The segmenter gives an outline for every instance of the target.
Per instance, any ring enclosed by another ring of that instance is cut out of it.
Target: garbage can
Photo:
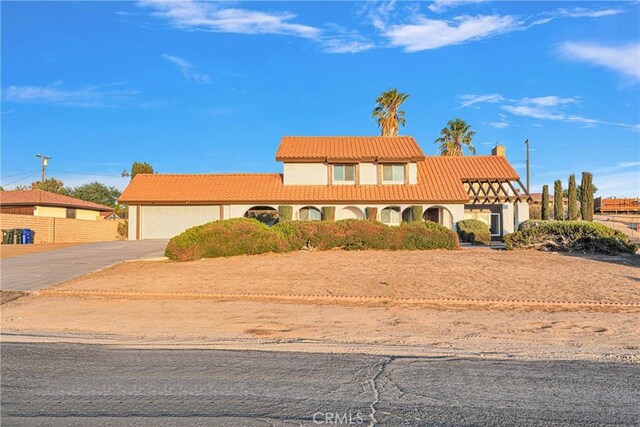
[[[22,229],[14,229],[14,234],[13,243],[16,244],[21,244],[22,242]]]
[[[7,232],[7,238],[6,243],[9,244],[13,244],[14,229],[8,229]]]
[[[29,242],[30,229],[23,229],[22,232],[21,240],[21,244],[28,244]]]
[[[27,243],[32,244],[33,244],[35,240],[35,230],[31,229],[30,228],[29,242]]]
[[[8,230],[2,229],[2,244],[7,244],[8,242]]]

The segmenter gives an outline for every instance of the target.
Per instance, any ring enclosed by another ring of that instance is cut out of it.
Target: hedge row
[[[530,220],[521,224],[518,231],[504,236],[507,249],[532,249],[559,251],[609,254],[628,253],[636,253],[638,246],[630,242],[629,237],[621,232],[598,223],[581,221],[556,221]]]
[[[314,248],[320,250],[339,248],[346,250],[381,249],[389,250],[450,249],[458,249],[458,241],[456,233],[434,223],[424,222],[404,223],[397,227],[391,227],[376,221],[365,220],[317,221],[284,221],[272,227],[267,226],[254,219],[239,218],[214,222],[191,228],[170,240],[165,252],[170,259],[184,261],[215,257],[222,257],[246,254],[257,254],[269,252],[287,252],[307,248]]]
[[[457,225],[458,234],[461,241],[478,244],[491,245],[491,237],[488,225],[481,221],[474,219],[465,219],[467,220],[458,221],[456,225]]]

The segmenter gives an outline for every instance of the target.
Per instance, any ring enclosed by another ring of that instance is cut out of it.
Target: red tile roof
[[[416,161],[424,159],[424,154],[413,137],[408,136],[386,137],[356,136],[287,136],[282,138],[281,143],[276,154],[276,161],[330,161],[409,161]]]
[[[125,190],[119,200],[128,204],[170,203],[183,204],[228,203],[275,204],[279,203],[384,202],[429,202],[454,203],[467,202],[469,198],[462,185],[463,179],[517,179],[518,175],[509,164],[505,157],[498,156],[475,156],[471,157],[428,157],[418,162],[418,185],[283,185],[282,174],[216,174],[194,175],[138,174]]]
[[[93,210],[104,212],[112,212],[113,208],[103,205],[55,193],[39,190],[31,189],[33,190],[22,190],[0,191],[0,206],[51,206],[66,207]]]

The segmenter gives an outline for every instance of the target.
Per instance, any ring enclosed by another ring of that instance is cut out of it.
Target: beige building
[[[102,205],[62,195],[41,190],[14,190],[0,192],[0,213],[26,215],[30,215],[42,217],[61,218],[69,218],[94,221],[101,220],[102,215],[112,213],[113,209],[107,206]]]
[[[334,219],[375,219],[389,225],[399,225],[402,221],[425,220],[437,222],[451,229],[455,228],[456,222],[466,218],[476,218],[488,224],[494,236],[498,237],[513,231],[518,224],[528,218],[528,198],[522,187],[518,175],[506,159],[503,147],[498,147],[491,156],[444,157],[440,156],[425,156],[414,138],[406,136],[393,137],[283,137],[275,158],[283,164],[283,174],[138,174],[118,199],[129,206],[129,239],[170,238],[191,227],[215,220],[244,217],[256,217],[269,223],[276,221],[282,212],[292,212],[291,220],[323,220],[330,211]],[[421,218],[413,218],[414,212],[422,212]]]

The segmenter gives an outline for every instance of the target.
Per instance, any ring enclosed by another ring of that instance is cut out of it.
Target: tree
[[[583,220],[588,221],[592,221],[594,212],[594,201],[593,197],[594,193],[592,181],[592,174],[588,172],[582,172],[581,190],[581,215]]]
[[[575,178],[575,174],[571,174],[569,178],[568,191],[568,220],[577,220],[578,218],[577,191],[576,182]]]
[[[104,184],[96,182],[85,184],[74,188],[71,192],[71,196],[79,199],[96,203],[111,207],[116,207],[117,203],[117,198],[122,194],[116,187],[109,187]]]
[[[564,201],[562,189],[562,184],[561,180],[556,180],[554,183],[554,220],[564,220]]]
[[[125,170],[120,174],[124,177],[130,177],[131,181],[138,173],[145,174],[153,174],[154,170],[152,166],[145,162],[142,163],[138,162],[134,162],[131,167],[131,171],[129,172]]]
[[[17,186],[16,189],[19,190],[28,190],[37,189],[54,193],[65,195],[69,195],[70,189],[64,186],[63,182],[52,177],[45,180],[44,183],[41,181],[36,181],[32,182],[30,186]]]
[[[440,137],[435,140],[435,144],[440,144],[439,147],[440,154],[443,156],[464,156],[463,147],[466,146],[470,153],[475,155],[476,151],[472,143],[472,139],[476,132],[470,129],[470,125],[459,118],[454,119],[456,120],[450,120],[445,128],[442,129],[440,133]]]
[[[577,195],[577,199],[580,200],[581,200],[582,196],[582,187],[581,185],[577,185],[576,187]],[[594,196],[598,191],[598,187],[592,184],[592,188]],[[563,195],[564,197],[568,197],[569,193],[568,194],[568,189],[564,189],[563,191]]]
[[[542,220],[549,220],[549,190],[548,185],[543,185],[542,190],[542,199],[541,216]]]
[[[381,130],[381,135],[386,137],[398,135],[400,125],[405,126],[405,112],[399,109],[410,95],[400,92],[394,88],[380,94],[376,100],[376,105],[373,110],[371,117],[377,119],[377,123]]]

